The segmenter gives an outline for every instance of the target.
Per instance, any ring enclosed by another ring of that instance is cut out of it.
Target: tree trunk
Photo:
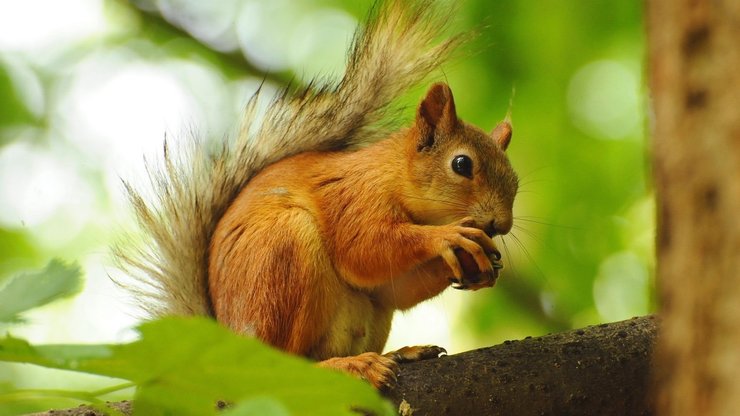
[[[658,207],[657,271],[663,323],[658,349],[657,378],[659,415],[730,415],[740,413],[740,383],[736,380],[740,366],[740,182],[740,0],[649,0],[648,5],[648,31],[651,90],[655,120],[654,127],[655,176]]]

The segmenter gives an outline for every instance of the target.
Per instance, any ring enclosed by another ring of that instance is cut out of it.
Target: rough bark
[[[663,330],[658,350],[657,382],[659,386],[659,415],[736,415],[740,408],[740,384],[736,380],[740,361],[740,198],[740,2],[736,0],[649,0],[648,5],[648,27],[650,82],[654,113],[654,160],[658,213],[657,270]]]
[[[538,415],[598,415],[603,416],[652,415],[648,388],[651,357],[657,329],[655,319],[649,316],[610,324],[606,324],[540,337],[508,342],[499,345],[436,359],[402,365],[397,387],[385,394],[398,406],[401,415],[515,415],[519,416]],[[86,406],[76,408],[36,414],[38,415],[94,416],[102,414]],[[130,414],[130,403],[116,404],[125,414]]]
[[[398,387],[388,395],[398,404],[404,399],[415,415],[518,415],[600,415],[651,415],[651,403],[648,396],[649,370],[657,324],[651,316],[610,324],[605,324],[542,337],[507,342],[503,344],[439,359],[408,364],[402,367]]]

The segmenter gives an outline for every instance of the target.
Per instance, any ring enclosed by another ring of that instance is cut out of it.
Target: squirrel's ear
[[[425,97],[418,106],[416,120],[416,126],[420,134],[418,148],[420,150],[433,145],[436,131],[449,132],[453,130],[459,123],[457,118],[454,100],[451,89],[444,83],[435,83],[428,91]]]
[[[509,144],[512,137],[512,127],[509,121],[506,120],[499,123],[494,129],[491,134],[492,137],[502,150],[506,150]]]

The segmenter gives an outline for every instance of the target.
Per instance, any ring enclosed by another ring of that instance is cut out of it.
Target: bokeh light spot
[[[620,62],[612,60],[603,60],[590,63],[578,70],[572,78],[568,90],[568,107],[573,123],[583,132],[593,137],[605,139],[622,139],[636,133],[640,121],[638,65],[635,70]]]
[[[604,322],[623,320],[635,316],[644,315],[649,312],[649,274],[646,266],[636,254],[626,251],[614,254],[605,259],[600,265],[598,273],[593,285],[593,294],[596,307]]]

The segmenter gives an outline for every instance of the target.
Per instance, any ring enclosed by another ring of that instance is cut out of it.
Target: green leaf
[[[280,402],[272,398],[266,397],[256,397],[240,402],[238,405],[231,407],[220,413],[221,416],[290,416],[291,414],[287,408]]]
[[[17,124],[30,123],[35,121],[35,117],[29,110],[20,95],[19,84],[13,78],[11,70],[7,63],[2,60],[3,56],[0,56],[0,103],[2,103],[3,111],[0,111],[0,126],[4,126]],[[4,138],[0,136],[0,144],[2,144]]]
[[[182,319],[171,318],[141,326],[142,341],[122,347],[120,353],[141,370],[134,375],[139,386],[135,400],[137,410],[145,414],[160,414],[163,405],[170,412],[177,414],[212,414],[217,399],[238,405],[248,399],[247,409],[268,406],[277,412],[284,407],[291,414],[352,415],[352,408],[368,409],[378,414],[392,414],[389,407],[372,387],[366,383],[343,374],[318,368],[307,360],[267,347],[255,339],[241,337],[206,318]],[[236,407],[240,412],[244,408]]]
[[[47,304],[57,299],[70,296],[79,291],[81,287],[81,273],[78,265],[66,265],[58,259],[52,259],[44,269],[36,272],[22,273],[10,278],[0,289],[0,322],[23,322],[19,314],[32,308]]]
[[[2,287],[5,281],[9,280],[15,272],[26,269],[35,261],[37,261],[40,255],[38,248],[34,244],[29,235],[23,231],[7,229],[0,226],[0,259],[0,287]],[[0,151],[2,151],[2,143],[0,143]],[[2,124],[0,124],[0,129],[2,129]]]
[[[33,364],[45,367],[67,370],[87,372],[95,374],[108,375],[101,371],[102,366],[108,367],[113,361],[113,346],[105,345],[78,345],[70,344],[34,346],[22,339],[7,335],[0,340],[0,361],[15,362]]]
[[[134,400],[138,414],[155,415],[173,414],[192,415],[215,414],[217,401],[231,403],[233,414],[356,415],[355,408],[378,415],[393,414],[392,408],[369,384],[338,372],[319,368],[307,360],[268,347],[256,340],[239,336],[207,318],[168,318],[144,324],[139,328],[143,338],[127,345],[57,345],[33,346],[22,340],[8,336],[0,341],[0,360],[29,363],[50,367],[90,373],[129,380],[138,384]]]

